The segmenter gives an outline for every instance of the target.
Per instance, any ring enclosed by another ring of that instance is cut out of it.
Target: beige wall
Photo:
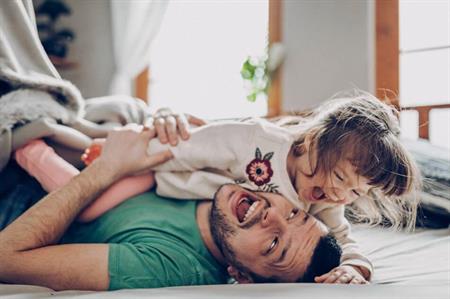
[[[60,18],[58,25],[70,27],[77,35],[75,40],[70,46],[68,59],[78,63],[78,67],[66,70],[62,69],[58,70],[62,77],[72,81],[81,91],[84,97],[87,98],[106,95],[108,91],[110,81],[114,68],[114,64],[112,48],[112,43],[110,11],[110,5],[108,0],[65,0],[72,10],[72,14],[67,17],[65,16]]]
[[[287,55],[283,69],[283,80],[282,84],[283,94],[283,107],[284,111],[298,110],[312,107],[339,91],[355,87],[374,92],[374,78],[373,69],[374,55],[374,2],[369,0],[319,0],[315,1],[297,0],[284,0],[283,15],[283,41],[286,46]]]

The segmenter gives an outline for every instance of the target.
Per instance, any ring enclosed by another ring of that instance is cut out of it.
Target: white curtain
[[[134,78],[149,65],[150,47],[158,31],[169,1],[165,0],[111,0],[112,24],[113,44],[116,69],[111,82],[110,89],[110,94],[123,94],[132,95],[132,83]]]

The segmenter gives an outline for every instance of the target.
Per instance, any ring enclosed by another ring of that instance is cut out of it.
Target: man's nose
[[[331,200],[336,202],[345,200],[345,194],[342,189],[332,187],[334,188],[328,188],[325,191],[327,195]]]
[[[263,217],[261,223],[264,228],[271,227],[276,227],[280,229],[280,230],[285,228],[287,224],[285,219],[277,207],[270,207],[264,212]]]

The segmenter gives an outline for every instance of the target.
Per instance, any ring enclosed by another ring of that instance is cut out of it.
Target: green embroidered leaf
[[[269,160],[273,157],[274,153],[275,152],[270,152],[266,154],[265,154],[263,158],[263,160]]]
[[[264,185],[262,189],[263,192],[266,192],[279,194],[278,187],[279,186],[272,184],[274,183],[271,183]]]
[[[255,158],[261,160],[262,156],[260,149],[257,147],[255,153]]]

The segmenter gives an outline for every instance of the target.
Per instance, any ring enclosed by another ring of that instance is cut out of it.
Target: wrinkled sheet
[[[0,285],[0,295],[9,298],[67,298],[78,296],[85,298],[195,298],[223,298],[227,297],[242,298],[365,298],[450,298],[450,229],[417,231],[413,233],[393,232],[377,228],[356,228],[354,234],[359,241],[364,252],[369,256],[375,267],[374,277],[371,285],[335,285],[301,284],[227,285],[204,286],[130,290],[123,290],[111,292],[80,292],[74,291],[56,292],[46,288],[32,286],[14,285]]]

